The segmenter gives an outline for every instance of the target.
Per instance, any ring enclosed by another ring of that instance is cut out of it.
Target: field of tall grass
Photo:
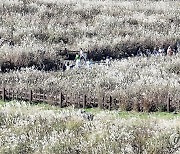
[[[51,153],[56,154],[67,154],[71,153],[88,154],[95,154],[99,153],[108,154],[124,153],[133,154],[171,154],[169,153],[178,154],[180,151],[179,147],[180,145],[180,116],[167,113],[166,114],[149,114],[145,113],[144,116],[132,112],[125,115],[131,115],[131,117],[123,116],[123,113],[116,111],[107,111],[95,110],[89,112],[71,108],[59,109],[55,107],[51,107],[46,105],[30,105],[29,103],[21,102],[9,102],[5,104],[0,102],[0,153],[22,153],[35,154],[42,153],[47,154]],[[94,119],[88,119],[86,115],[92,115]]]
[[[66,94],[70,93],[101,98],[111,95],[113,99],[118,99],[120,103],[118,109],[112,111],[96,109],[88,109],[84,110],[75,108],[74,106],[66,108],[60,108],[53,106],[39,104],[34,106],[28,102],[13,101],[11,102],[0,102],[0,153],[24,154],[29,153],[37,154],[41,153],[46,154],[70,154],[116,154],[120,153],[125,154],[180,154],[180,48],[180,4],[178,0],[0,0],[0,88],[12,88],[20,92],[31,89],[37,92],[44,92],[50,95],[62,93]],[[92,59],[97,61],[108,55],[114,58],[109,67],[101,63],[96,63],[88,67],[75,68],[64,71],[58,70],[64,59],[60,52],[65,49],[77,51],[81,48],[86,51],[89,51]],[[171,56],[157,55],[133,57],[137,52],[140,47],[143,50],[163,47],[165,49],[170,45],[179,52]],[[167,101],[170,96],[171,100],[171,113],[162,113],[162,111],[167,111]],[[48,71],[55,67],[55,71]],[[133,112],[135,111],[148,111],[146,112]],[[6,68],[12,69],[6,72]],[[45,66],[47,68],[40,70]]]
[[[16,89],[20,92],[30,89],[51,94],[60,94],[60,92],[67,94],[71,93],[81,95],[85,94],[91,96],[95,96],[101,98],[106,95],[110,95],[114,98],[117,98],[121,103],[120,109],[125,110],[140,110],[141,104],[146,103],[147,108],[143,110],[150,111],[166,111],[166,105],[168,97],[170,96],[172,100],[171,103],[171,111],[179,110],[180,102],[180,53],[172,56],[163,56],[141,57],[136,57],[125,59],[112,61],[110,66],[95,64],[88,68],[76,68],[64,71],[50,71],[48,72],[44,71],[40,71],[32,68],[28,68],[16,71],[12,71],[8,73],[0,73],[0,87],[12,88]]]
[[[159,47],[164,46],[165,49],[170,45],[176,47],[180,37],[180,13],[179,9],[180,5],[178,0],[133,0],[129,1],[121,0],[83,0],[70,0],[66,1],[62,0],[1,0],[0,9],[0,37],[9,41],[13,41],[15,46],[9,46],[5,43],[0,48],[0,61],[10,61],[17,66],[29,66],[35,63],[41,63],[42,61],[41,53],[45,54],[43,59],[47,59],[51,62],[57,60],[57,53],[65,48],[69,50],[78,50],[82,48],[90,51],[93,58],[101,57],[105,55],[109,55],[117,58],[126,56],[135,55],[139,47],[152,49],[155,47]]]

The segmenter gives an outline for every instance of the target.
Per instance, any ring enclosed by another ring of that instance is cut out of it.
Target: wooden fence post
[[[112,96],[110,96],[109,101],[109,110],[111,110],[112,102]]]
[[[32,90],[30,90],[29,97],[29,102],[32,102],[33,98],[32,96],[33,96]]]
[[[62,100],[63,102],[62,97],[62,91],[60,94],[60,108],[62,108]]]
[[[86,104],[87,100],[86,97],[88,96],[84,95],[83,102],[83,108],[86,108]]]
[[[5,103],[6,96],[5,92],[5,88],[3,88],[2,91],[2,99]]]
[[[170,100],[171,102],[170,96],[168,96],[167,101],[167,112],[170,112]]]

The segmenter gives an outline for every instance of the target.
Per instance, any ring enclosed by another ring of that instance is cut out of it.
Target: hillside
[[[160,48],[162,45],[166,49],[168,45],[176,45],[180,37],[180,31],[179,18],[180,14],[179,7],[179,2],[176,0],[154,1],[144,0],[140,1],[108,0],[101,1],[95,0],[87,0],[83,1],[75,0],[65,1],[59,0],[55,1],[51,0],[2,0],[0,6],[1,17],[0,20],[0,32],[1,40],[5,39],[0,46],[0,64],[2,72],[6,72],[6,68],[14,70],[8,73],[0,73],[0,87],[7,87],[9,86],[20,90],[32,88],[34,90],[44,91],[50,93],[58,93],[62,91],[66,93],[84,93],[101,97],[106,94],[110,94],[114,97],[118,98],[124,103],[123,109],[132,109],[132,103],[139,102],[143,99],[150,106],[149,111],[158,102],[159,104],[152,110],[165,110],[163,105],[166,101],[169,94],[177,104],[180,97],[180,76],[180,62],[179,53],[170,57],[166,56],[137,57],[113,61],[111,66],[107,67],[96,64],[92,66],[92,69],[74,69],[69,71],[47,72],[50,70],[55,70],[59,69],[63,62],[63,58],[59,52],[65,48],[69,50],[78,50],[81,48],[86,51],[88,50],[95,58],[100,57],[101,59],[106,55],[110,55],[118,58],[135,54],[140,46],[143,51],[148,48],[152,51],[154,47]],[[25,67],[31,67],[29,70]]]
[[[0,9],[1,18],[0,19],[0,36],[8,42],[11,42],[9,47],[6,43],[0,47],[0,60],[8,60],[17,65],[22,65],[29,66],[33,58],[38,63],[42,63],[38,58],[43,51],[47,60],[56,60],[57,53],[65,48],[77,51],[81,48],[92,53],[92,58],[101,58],[106,55],[109,55],[116,58],[135,55],[139,47],[145,50],[147,48],[153,50],[154,47],[162,47],[166,48],[170,45],[175,47],[180,37],[180,13],[179,9],[180,5],[178,0],[165,0],[161,1],[153,0],[142,0],[138,1],[134,0],[129,1],[121,0],[105,0],[101,1],[97,0],[86,0],[82,1],[78,0],[68,0],[70,1],[59,0],[55,1],[51,0],[1,0]]]
[[[172,56],[163,56],[141,57],[137,57],[119,60],[112,61],[110,67],[102,64],[94,64],[88,68],[75,68],[68,70],[64,71],[47,71],[41,71],[31,68],[22,69],[21,71],[12,71],[8,73],[0,73],[0,88],[4,87],[8,87],[13,88],[20,92],[31,89],[38,92],[43,92],[51,94],[60,94],[61,91],[65,94],[84,95],[84,94],[101,98],[106,95],[110,95],[117,99],[121,102],[119,107],[123,110],[139,110],[140,106],[143,100],[147,106],[147,111],[165,111],[168,97],[170,96],[172,100],[172,110],[179,110],[180,92],[180,53]]]
[[[16,154],[23,153],[33,154],[40,153],[66,154],[73,153],[85,154],[100,153],[115,153],[113,154],[124,153],[133,154],[140,153],[144,154],[149,153],[157,154],[161,153],[166,154],[172,153],[177,154],[179,153],[179,138],[180,115],[167,114],[163,113],[150,114],[144,113],[145,114],[130,113],[126,113],[115,111],[108,112],[110,111],[93,110],[88,112],[71,108],[61,109],[45,105],[30,105],[29,103],[21,102],[9,102],[5,104],[0,102],[0,153],[12,153]],[[88,119],[89,114],[93,116],[93,119]]]

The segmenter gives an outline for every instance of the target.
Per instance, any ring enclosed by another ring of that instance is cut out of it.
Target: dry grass
[[[0,49],[0,58],[7,59],[9,58],[7,52],[16,57],[23,52],[26,56],[27,52],[35,53],[39,50],[46,51],[48,57],[54,56],[56,52],[65,48],[66,47],[70,50],[78,50],[82,47],[95,53],[96,56],[110,55],[116,57],[118,57],[136,54],[137,49],[140,47],[153,49],[156,46],[160,46],[165,45],[165,49],[169,44],[174,45],[179,40],[180,34],[179,18],[180,14],[178,0],[173,1],[169,0],[163,1],[153,1],[145,0],[141,1],[107,0],[103,1],[93,0],[80,1],[76,0],[65,1],[61,0],[54,1],[44,0],[8,0],[10,1],[2,0],[0,7],[1,16],[0,21],[0,36],[8,40],[12,39],[15,43],[15,47],[11,48],[7,46]]]
[[[13,87],[19,89],[18,91],[22,91],[24,89],[28,89],[32,88],[34,90],[43,91],[49,93],[60,93],[61,91],[66,94],[67,93],[72,93],[81,95],[85,94],[98,97],[101,97],[107,94],[112,96],[121,100],[121,104],[120,108],[123,110],[142,110],[140,104],[146,104],[146,111],[165,111],[168,95],[170,95],[174,102],[171,102],[172,108],[171,110],[178,110],[178,105],[180,98],[180,55],[178,54],[170,57],[165,56],[139,57],[132,58],[112,61],[111,66],[107,66],[95,64],[90,68],[71,69],[64,72],[60,71],[56,72],[51,71],[51,72],[40,71],[33,69],[26,69],[19,71],[14,71],[7,73],[0,73],[0,87]]]
[[[100,111],[94,115],[93,121],[89,121],[85,116],[89,113],[71,108],[63,109],[58,109],[54,108],[48,109],[42,106],[33,106],[24,102],[10,102],[0,106],[0,153],[43,153],[47,154],[51,153],[55,154],[74,153],[85,154],[98,153],[115,153],[113,154],[122,153],[135,154],[140,153],[144,154],[148,153],[159,154],[179,153],[179,139],[174,137],[179,137],[180,125],[179,117],[175,116],[170,119],[164,119],[157,116],[149,115],[145,118],[135,115],[133,117],[125,118],[120,115],[118,111]]]
[[[60,65],[62,58],[58,56],[58,52],[66,47],[71,50],[77,50],[81,47],[90,51],[94,57],[101,57],[110,54],[111,56],[118,57],[136,54],[138,47],[153,49],[156,46],[160,46],[164,45],[165,49],[169,44],[175,44],[179,39],[180,33],[179,18],[180,14],[178,1],[150,1],[146,0],[140,1],[116,1],[108,0],[102,1],[92,0],[80,1],[76,0],[64,1],[59,0],[55,1],[45,0],[10,0],[8,1],[2,0],[0,7],[1,16],[0,21],[0,36],[8,40],[12,39],[16,45],[12,46],[5,44],[0,47],[0,65],[8,61],[7,67],[30,67],[35,65],[37,69],[41,69],[43,63],[48,71],[50,68],[57,69]],[[164,109],[161,105],[165,102],[169,93],[173,98],[178,101],[180,97],[179,82],[179,54],[170,57],[153,57],[149,60],[144,57],[119,61],[115,61],[110,68],[105,68],[100,66],[96,66],[92,69],[88,70],[76,70],[64,72],[43,72],[31,69],[23,71],[16,71],[4,74],[0,74],[0,84],[6,86],[10,85],[17,88],[30,88],[44,90],[50,92],[58,92],[61,90],[71,92],[89,93],[93,95],[101,95],[105,93],[110,93],[125,102],[122,108],[126,109],[129,108],[129,102],[136,102],[133,108],[136,110],[140,108],[138,102],[143,101],[148,107],[151,102],[158,105],[159,110]],[[132,109],[132,103],[130,103],[130,109]]]

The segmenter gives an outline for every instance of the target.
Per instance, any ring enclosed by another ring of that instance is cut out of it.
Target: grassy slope
[[[23,53],[24,57],[28,52],[33,52],[37,57],[38,55],[37,50],[46,50],[46,57],[56,58],[53,57],[56,52],[66,47],[71,50],[79,50],[81,47],[88,50],[93,50],[92,56],[102,56],[110,52],[111,56],[122,56],[134,54],[139,46],[152,49],[156,46],[161,46],[164,44],[166,48],[170,44],[175,44],[180,36],[179,15],[180,17],[179,4],[178,0],[173,1],[169,0],[165,1],[124,1],[126,0],[118,1],[107,0],[103,1],[91,0],[82,1],[74,0],[66,2],[62,0],[55,1],[39,0],[15,1],[11,0],[8,2],[3,0],[0,6],[0,11],[2,15],[0,22],[1,26],[0,31],[0,36],[4,37],[4,38],[13,40],[17,46],[12,49],[7,46],[1,47],[0,58],[11,59],[14,63]],[[25,58],[22,63],[26,63]],[[8,54],[10,51],[11,55]]]
[[[89,154],[98,152],[99,153],[124,153],[122,152],[131,153],[137,153],[138,150],[142,153],[150,153],[157,154],[161,153],[168,154],[172,152],[179,152],[178,143],[174,143],[173,137],[177,136],[179,132],[179,114],[175,116],[171,114],[160,113],[156,114],[119,112],[115,111],[107,111],[95,109],[90,110],[87,112],[93,113],[94,117],[92,121],[89,121],[86,117],[87,113],[83,113],[76,109],[71,108],[59,109],[46,105],[33,105],[23,102],[10,102],[4,103],[0,102],[0,153],[56,153],[54,154],[65,153],[85,153]]]
[[[157,113],[153,114],[141,113],[110,111],[111,112],[97,109],[87,110],[92,114],[93,112],[94,116],[92,121],[87,120],[87,112],[83,113],[76,109],[71,108],[59,109],[45,104],[37,105],[31,105],[25,102],[8,102],[4,103],[0,102],[0,153],[52,153],[56,154],[63,153],[85,153],[89,154],[98,152],[99,153],[124,153],[122,152],[131,153],[137,153],[138,150],[142,153],[150,153],[157,154],[161,153],[168,154],[174,152],[179,152],[178,145],[173,139],[179,134],[179,123],[180,115],[175,115],[167,113]]]
[[[149,113],[145,112],[138,112],[130,111],[132,112],[121,111],[117,111],[119,116],[117,117],[119,118],[123,118],[128,120],[129,119],[134,118],[147,119],[147,120],[151,118],[166,119],[180,118],[180,113],[174,114],[175,113],[161,112],[153,112]],[[67,109],[70,107],[66,108],[61,108],[44,103],[39,103],[35,105],[32,104],[32,108],[36,108],[36,107],[40,109],[45,111],[48,110],[52,110],[56,112],[62,111]],[[97,108],[87,108],[89,109],[85,109],[85,111],[91,113],[95,115],[101,113],[103,111],[107,111],[109,110],[104,110]],[[15,101],[8,102],[4,102],[0,100],[0,108],[7,104],[13,104],[14,102]]]
[[[102,65],[94,65],[89,69],[84,68],[78,69],[74,69],[68,70],[64,72],[60,71],[54,72],[48,72],[40,71],[32,69],[25,69],[21,71],[14,71],[7,73],[0,73],[0,82],[1,88],[4,84],[7,87],[12,87],[20,91],[24,89],[30,88],[34,90],[40,91],[44,91],[47,93],[60,93],[61,91],[66,94],[72,93],[76,95],[79,93],[81,95],[86,94],[91,96],[102,97],[111,94],[115,98],[121,100],[122,104],[121,108],[125,110],[131,110],[135,103],[138,111],[138,104],[142,104],[143,100],[147,106],[147,110],[151,110],[151,107],[159,111],[166,111],[166,105],[168,94],[174,100],[171,103],[173,111],[175,106],[178,107],[178,103],[180,96],[180,55],[178,54],[170,57],[166,56],[153,56],[148,58],[144,57],[138,57],[126,59],[112,61],[111,66],[107,67]]]

